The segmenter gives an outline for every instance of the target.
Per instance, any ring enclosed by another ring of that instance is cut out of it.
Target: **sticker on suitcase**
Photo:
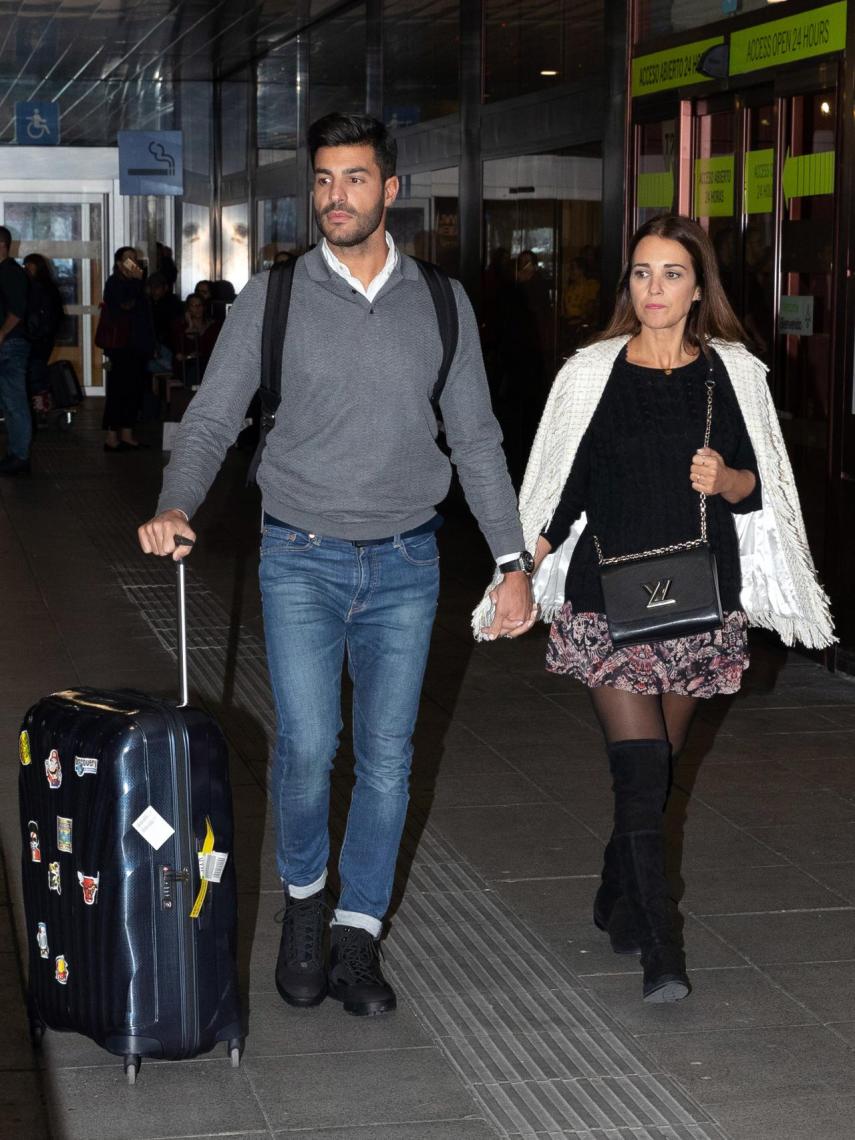
[[[49,754],[44,763],[49,787],[52,789],[59,789],[62,783],[62,769],[59,754],[56,749],[51,749]]]
[[[67,984],[69,973],[68,965],[64,955],[58,955],[55,960],[55,978],[57,982],[63,985]]]
[[[32,759],[28,732],[24,730],[20,732],[19,743],[19,753],[20,761],[23,766],[27,766],[31,765]]]
[[[214,883],[220,883],[228,858],[228,853],[212,851],[207,853],[198,852],[200,876],[203,880]]]
[[[88,906],[93,906],[96,901],[100,878],[100,872],[93,876],[84,874],[78,871],[78,880],[82,889],[84,903]]]
[[[34,820],[28,820],[28,839],[32,863],[42,863],[40,844],[39,824]]]
[[[59,861],[48,863],[48,885],[49,891],[54,891],[61,896],[61,875]]]
[[[67,817],[57,816],[57,847],[60,852],[72,854],[72,842],[73,820]]]
[[[74,756],[74,769],[77,776],[82,777],[85,775],[96,775],[98,767],[98,758],[93,758]]]
[[[49,949],[46,925],[43,921],[38,923],[36,941],[39,949],[40,955],[43,959],[49,959]]]
[[[133,828],[149,843],[154,850],[158,850],[174,833],[174,828],[150,805],[132,824]]]

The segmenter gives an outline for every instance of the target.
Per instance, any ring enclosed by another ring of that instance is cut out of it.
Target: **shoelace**
[[[310,897],[306,899],[289,900],[286,906],[275,917],[275,921],[281,921],[284,925],[286,941],[286,955],[289,960],[320,965],[322,961],[324,918],[328,908],[322,900]]]
[[[382,950],[378,944],[367,931],[357,929],[343,936],[338,944],[342,960],[350,970],[355,983],[383,983],[380,961]]]

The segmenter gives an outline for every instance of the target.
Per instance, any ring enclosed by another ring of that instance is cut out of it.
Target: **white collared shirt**
[[[354,289],[372,302],[390,277],[398,261],[397,249],[390,233],[386,231],[385,235],[388,251],[386,262],[381,270],[366,287],[333,252],[326,238],[321,239],[321,252],[329,269],[339,275]]]

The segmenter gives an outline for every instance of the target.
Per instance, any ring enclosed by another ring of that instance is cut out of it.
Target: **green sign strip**
[[[834,193],[835,181],[835,162],[836,156],[834,150],[801,156],[792,156],[787,152],[783,168],[782,183],[785,200],[788,205],[791,199]]]
[[[660,208],[671,209],[674,201],[674,175],[672,169],[662,172],[640,172],[637,178],[636,203],[638,208]]]
[[[797,13],[730,33],[729,75],[733,76],[845,50],[847,5],[846,0],[837,1],[806,12]]]
[[[711,81],[697,70],[698,61],[705,51],[724,42],[723,35],[638,57],[632,59],[632,96],[636,97],[675,88]]]
[[[694,217],[717,217],[732,216],[734,212],[734,174],[735,160],[733,154],[696,159],[694,168],[695,178]]]
[[[769,213],[774,210],[774,182],[775,152],[773,148],[746,152],[745,158],[745,183],[744,192],[745,210],[746,214]]]

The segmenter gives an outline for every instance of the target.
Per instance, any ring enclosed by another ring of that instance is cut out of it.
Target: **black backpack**
[[[254,481],[268,432],[272,429],[281,400],[281,379],[284,344],[296,258],[285,262],[274,263],[270,269],[263,320],[261,380],[258,394],[260,405],[260,439],[250,466],[248,481]],[[436,313],[443,353],[430,401],[439,422],[440,418],[439,404],[456,351],[459,337],[459,327],[457,307],[451,282],[447,275],[432,263],[413,257],[429,289]]]

